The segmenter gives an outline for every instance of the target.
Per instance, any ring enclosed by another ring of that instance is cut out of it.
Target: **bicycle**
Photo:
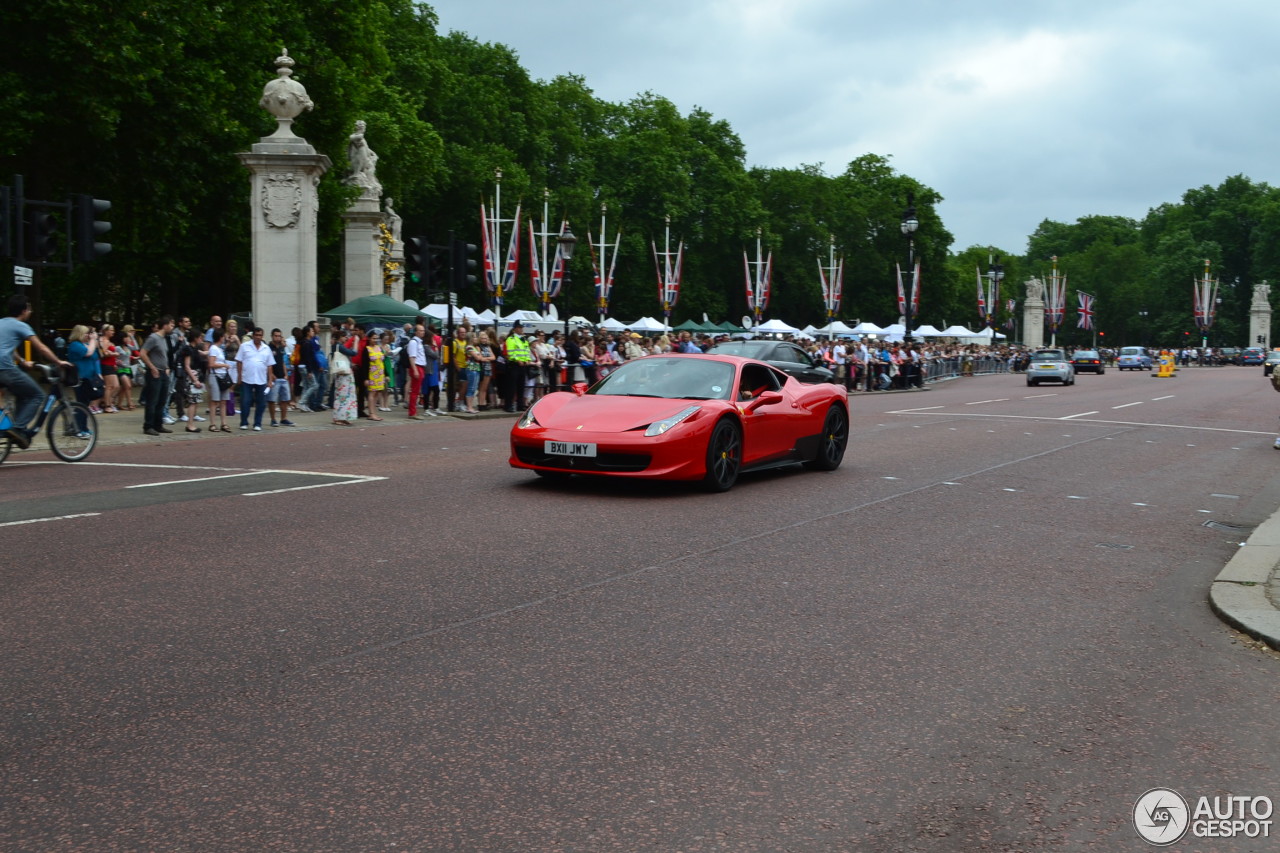
[[[95,416],[86,404],[65,399],[63,388],[63,376],[59,369],[43,364],[37,364],[49,389],[32,428],[37,434],[43,428],[53,453],[60,459],[67,462],[83,461],[91,454],[98,440],[98,429]],[[0,463],[8,457],[14,444],[12,439],[0,432]],[[10,429],[13,425],[9,412],[0,410],[0,431]]]

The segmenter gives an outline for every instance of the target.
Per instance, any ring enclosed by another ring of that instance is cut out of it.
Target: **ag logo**
[[[1133,820],[1135,828],[1142,839],[1155,846],[1166,846],[1178,842],[1185,834],[1189,826],[1190,814],[1186,800],[1173,789],[1155,788],[1143,794],[1136,802],[1133,809]]]

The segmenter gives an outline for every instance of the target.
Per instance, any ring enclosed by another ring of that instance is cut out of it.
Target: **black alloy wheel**
[[[742,446],[740,429],[731,418],[724,418],[716,424],[708,444],[706,466],[706,473],[703,483],[704,488],[711,492],[723,492],[728,490],[735,484],[741,469],[741,458]]]
[[[847,446],[849,435],[849,423],[847,415],[841,406],[833,404],[826,415],[818,449],[814,459],[805,463],[806,467],[812,470],[831,471],[835,470],[840,466]]]

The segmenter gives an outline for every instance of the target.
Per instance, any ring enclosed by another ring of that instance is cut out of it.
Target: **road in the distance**
[[[98,449],[92,465],[3,466],[3,511],[38,519],[85,500],[99,515],[0,527],[10,562],[3,574],[3,780],[0,784],[0,849],[28,850],[1141,850],[1128,812],[1146,789],[1280,797],[1279,662],[1218,623],[1204,603],[1208,585],[1254,525],[1280,507],[1280,453],[1271,448],[1280,400],[1255,370],[1222,368],[1157,381],[1141,373],[1082,376],[1073,388],[1027,387],[1018,375],[958,380],[921,394],[855,395],[850,454],[834,474],[785,471],[746,478],[727,496],[631,482],[587,481],[556,487],[505,466],[507,422],[450,423]],[[227,474],[306,471],[340,484],[289,491],[227,488]],[[208,477],[168,503],[108,505],[129,486]],[[1271,850],[1274,841],[1226,841],[1174,849]]]

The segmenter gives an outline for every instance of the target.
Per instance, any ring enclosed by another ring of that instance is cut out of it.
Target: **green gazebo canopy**
[[[349,317],[353,318],[357,324],[381,323],[398,324],[417,321],[420,317],[419,310],[386,294],[374,294],[360,297],[327,311],[320,312],[320,316],[339,322]]]

